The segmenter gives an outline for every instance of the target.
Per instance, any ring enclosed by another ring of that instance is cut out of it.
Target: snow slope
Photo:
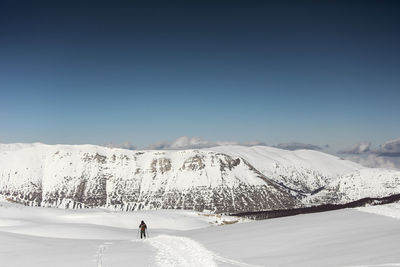
[[[400,171],[381,169],[365,168],[345,175],[333,181],[326,186],[325,189],[309,197],[302,201],[313,203],[338,203],[342,204],[361,199],[369,197],[376,198],[384,197],[400,193]]]
[[[217,217],[201,216],[194,212],[186,211],[162,211],[112,212],[100,209],[86,210],[68,210],[21,206],[2,202],[0,209],[0,266],[4,267],[25,266],[95,266],[99,267],[140,266],[305,266],[398,266],[400,262],[400,250],[398,244],[400,240],[400,231],[398,220],[352,209],[258,221],[219,226],[210,223]],[[150,238],[145,240],[137,239],[137,227],[142,218],[148,223]],[[227,216],[225,220],[235,220]]]
[[[294,150],[296,151],[285,150],[273,147],[263,146],[243,146],[234,145],[230,146],[220,146],[207,149],[208,150],[215,151],[228,154],[236,157],[240,157],[250,162],[255,167],[267,175],[274,174],[270,171],[277,169],[279,165],[296,167],[304,169],[312,169],[320,173],[325,176],[329,176],[333,177],[349,173],[361,169],[365,168],[357,163],[339,158],[335,156],[318,151],[312,150]]]
[[[373,213],[376,214],[386,216],[397,219],[400,219],[400,202],[398,202],[396,203],[388,204],[384,205],[370,206],[358,208],[358,210],[365,212]]]
[[[264,175],[283,185],[292,189],[308,193],[318,189],[324,186],[335,178],[365,168],[355,162],[344,160],[332,155],[313,150],[300,150],[292,151],[280,149],[272,147],[262,146],[254,146],[250,147],[244,146],[221,146],[208,149],[210,150],[227,154],[235,157],[239,157],[244,159],[248,162]]]
[[[400,225],[398,221],[391,218],[365,213],[352,209],[335,211],[287,217],[254,222],[247,224],[230,225],[217,229],[221,227],[214,227],[207,230],[197,229],[184,234],[189,237],[200,242],[215,253],[224,257],[248,264],[266,266],[314,266],[318,267],[329,266],[384,266],[384,264],[400,264],[400,249],[398,245],[400,241]]]

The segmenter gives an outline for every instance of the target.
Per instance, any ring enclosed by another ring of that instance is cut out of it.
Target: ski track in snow
[[[400,266],[400,263],[386,263],[384,264],[380,264],[364,265],[360,265],[344,266],[345,267],[389,267]]]
[[[185,237],[165,235],[159,235],[159,236],[146,240],[149,244],[157,249],[156,261],[159,266],[167,267],[172,266],[185,266],[202,267],[204,266],[213,267],[218,265],[216,261],[237,266],[250,267],[260,267],[257,265],[252,265],[229,259],[223,257],[215,254],[205,248],[197,242],[189,238]]]
[[[223,257],[218,255],[214,254],[214,257],[217,261],[225,263],[236,266],[247,267],[264,267],[259,265],[254,265],[245,263],[238,261],[226,258]]]
[[[112,244],[111,242],[105,242],[104,244],[99,246],[99,248],[97,252],[97,267],[106,267],[102,265],[104,264],[103,263],[104,252],[108,247],[108,246]]]

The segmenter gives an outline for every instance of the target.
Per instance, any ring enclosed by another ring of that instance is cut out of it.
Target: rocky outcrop
[[[165,151],[148,151],[138,152],[98,147],[51,146],[41,145],[10,151],[3,151],[1,162],[18,160],[18,164],[1,165],[0,170],[0,193],[17,202],[28,205],[65,208],[104,207],[116,210],[129,211],[143,209],[178,209],[209,210],[217,212],[229,212],[259,210],[293,207],[299,205],[299,201],[274,182],[263,175],[247,162],[239,158],[234,158],[226,154],[208,151],[192,150],[163,152]],[[34,171],[18,174],[22,169],[30,169]],[[25,158],[36,159],[32,161]]]
[[[292,152],[266,147],[247,148],[243,147],[220,147],[209,150],[157,151],[134,151],[87,145],[74,146],[60,145],[28,144],[0,145],[0,194],[12,200],[26,205],[65,208],[101,207],[117,210],[129,211],[143,209],[177,209],[210,210],[216,212],[242,212],[266,210],[277,210],[324,204],[341,204],[369,197],[378,198],[400,193],[400,172],[377,169],[364,168],[356,164],[319,152],[301,151]]]

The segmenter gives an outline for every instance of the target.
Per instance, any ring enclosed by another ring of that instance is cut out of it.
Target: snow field
[[[371,206],[358,208],[359,211],[367,212],[390,217],[400,220],[400,202],[396,202],[398,203],[394,203],[385,205]]]
[[[213,254],[198,243],[190,239],[185,237],[181,237],[164,235],[160,235],[153,238],[146,240],[151,246],[155,247],[158,251],[156,257],[157,262],[160,266],[171,267],[181,267],[187,266],[200,267],[204,266],[215,267],[217,266],[213,258]]]
[[[189,211],[171,211],[111,212],[103,209],[83,210],[67,210],[21,206],[2,201],[0,205],[0,267],[29,266],[89,266],[97,267],[134,266],[281,266],[334,267],[353,266],[400,266],[400,220],[389,217],[372,214],[368,209],[373,207],[364,208],[367,212],[351,209],[257,221],[218,226],[210,222],[234,219],[226,217],[205,216]],[[137,239],[137,229],[141,219],[148,223],[150,238],[143,240]],[[400,214],[398,203],[379,207],[383,210],[390,209],[392,214]]]
[[[303,266],[311,267],[376,266],[400,266],[400,203],[354,209],[343,210],[226,225],[216,225],[226,221],[234,221],[238,218],[186,211],[160,210],[133,212],[114,212],[103,209],[68,210],[22,206],[6,202],[3,198],[0,202],[0,267],[29,266],[92,266],[96,267],[131,266]],[[142,219],[148,224],[150,237],[145,240],[137,239],[138,225]]]
[[[231,220],[238,221],[246,221],[226,216],[217,216],[213,214],[201,214],[196,212],[167,210],[131,212],[113,212],[103,209],[68,210],[22,206],[0,199],[0,240],[0,266],[4,267],[29,265],[30,266],[129,266],[133,263],[137,266],[163,266],[169,262],[175,266],[196,266],[195,263],[200,262],[197,266],[215,266],[212,253],[193,240],[178,236],[166,235],[186,230],[204,228]],[[138,226],[141,220],[147,222],[151,239],[143,240],[138,239]]]

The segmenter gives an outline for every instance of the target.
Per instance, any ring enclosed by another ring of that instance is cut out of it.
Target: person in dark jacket
[[[139,226],[140,230],[140,234],[141,240],[144,236],[146,239],[146,231],[147,227],[144,221],[142,220],[140,225]]]

